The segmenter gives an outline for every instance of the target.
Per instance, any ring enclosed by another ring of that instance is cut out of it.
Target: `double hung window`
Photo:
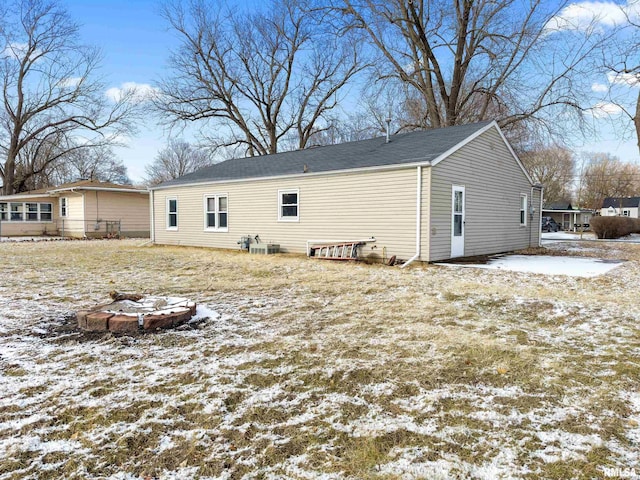
[[[216,195],[205,195],[205,229],[211,231],[228,231],[228,195],[224,194],[220,194]]]
[[[279,200],[278,217],[279,221],[299,222],[299,189],[292,189],[290,190],[279,190],[278,195]]]
[[[167,230],[178,230],[178,202],[177,198],[167,198]]]
[[[527,195],[521,193],[520,198],[520,225],[522,226],[526,226],[527,224]]]

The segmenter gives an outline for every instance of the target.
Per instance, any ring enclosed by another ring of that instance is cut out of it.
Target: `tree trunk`
[[[636,105],[636,110],[635,115],[633,119],[634,124],[636,133],[638,148],[640,152],[640,92],[639,92]]]
[[[5,163],[4,168],[2,195],[11,195],[15,193],[15,178],[16,158],[16,154],[12,144],[9,149]]]

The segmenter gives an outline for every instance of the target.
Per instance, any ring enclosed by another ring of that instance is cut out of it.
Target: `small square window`
[[[278,217],[279,221],[290,221],[295,222],[299,221],[299,190],[279,190],[279,215]]]

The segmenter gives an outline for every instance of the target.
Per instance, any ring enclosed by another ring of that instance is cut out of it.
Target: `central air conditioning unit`
[[[280,244],[262,243],[250,244],[249,250],[250,254],[275,254],[280,252]]]

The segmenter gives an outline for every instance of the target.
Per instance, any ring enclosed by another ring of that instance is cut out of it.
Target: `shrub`
[[[592,230],[594,231],[598,239],[616,239],[630,234],[631,233],[640,233],[640,220],[622,216],[598,216],[592,218],[590,222]]]

